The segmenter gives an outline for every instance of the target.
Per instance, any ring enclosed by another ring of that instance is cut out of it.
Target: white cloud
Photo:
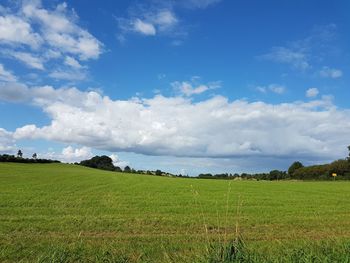
[[[46,152],[37,152],[38,156],[38,158],[43,158],[47,159],[58,160],[66,163],[70,163],[79,162],[83,160],[89,159],[94,156],[93,155],[91,148],[87,147],[84,147],[84,146],[80,148],[69,145],[61,150],[60,152],[56,152],[51,149],[50,149]]]
[[[134,25],[134,30],[137,32],[141,33],[145,35],[154,35],[156,34],[156,30],[153,24],[141,21],[140,19],[136,19],[133,25]]]
[[[77,71],[88,67],[80,63],[92,59],[97,59],[103,51],[103,44],[87,31],[78,25],[79,19],[74,10],[68,8],[66,3],[59,4],[54,9],[46,8],[42,5],[41,0],[25,0],[2,11],[0,17],[0,44],[1,52],[4,56],[14,59],[23,63],[31,69],[46,70],[46,64],[50,63],[48,68],[57,68],[48,76],[52,76],[56,79],[68,79],[81,80],[85,78],[85,72]],[[75,72],[71,72],[72,68],[76,70]]]
[[[172,11],[167,9],[162,9],[151,12],[147,12],[139,14],[135,17],[127,19],[119,19],[120,27],[124,33],[129,31],[133,31],[144,35],[153,36],[159,33],[170,33],[178,23],[178,19]]]
[[[154,18],[151,19],[159,28],[160,31],[165,31],[171,28],[177,24],[178,23],[178,19],[176,17],[174,13],[169,10],[161,10],[156,14]]]
[[[285,93],[286,89],[285,86],[280,85],[276,84],[271,84],[267,86],[258,86],[257,85],[256,90],[262,93],[267,93],[269,91],[277,94],[281,94]]]
[[[66,56],[64,63],[69,66],[76,69],[81,69],[82,67],[82,66],[77,60],[72,57],[68,56]]]
[[[12,133],[11,133],[7,131],[2,128],[0,128],[0,153],[9,153],[13,151],[14,151],[15,147],[15,142],[13,138]]]
[[[62,149],[61,155],[59,157],[60,160],[63,160],[67,162],[74,162],[83,160],[91,158],[93,155],[93,154],[90,147],[73,148],[72,146],[68,146],[68,147]]]
[[[16,81],[16,77],[12,74],[12,72],[6,70],[2,64],[0,64],[0,81],[11,82],[12,82]]]
[[[311,88],[307,90],[306,93],[306,97],[311,98],[315,97],[319,94],[319,90],[316,88]]]
[[[272,52],[259,56],[263,59],[270,60],[275,62],[288,64],[292,66],[293,68],[301,70],[306,70],[310,68],[312,68],[311,67],[308,61],[307,54],[302,50],[293,50],[289,48],[283,47],[275,47],[270,51]]]
[[[320,73],[319,71],[321,77],[328,78],[332,78],[334,79],[342,77],[343,73],[341,70],[327,67],[323,67],[321,71],[320,69]]]
[[[54,79],[62,80],[79,81],[83,80],[87,78],[86,73],[83,71],[70,71],[60,70],[56,70],[50,73],[49,72],[49,76]]]
[[[198,78],[194,77],[189,81],[184,81],[182,82],[176,81],[170,84],[175,90],[188,97],[195,95],[201,94],[209,90],[219,88],[221,85],[221,83],[217,81],[215,82],[211,82],[207,84],[201,84],[198,82]]]
[[[222,1],[220,0],[187,0],[183,1],[179,1],[182,2],[181,4],[188,8],[202,8],[202,9],[206,8],[211,5],[216,4]]]
[[[0,100],[14,102],[22,102],[27,101],[30,99],[29,94],[29,90],[26,85],[21,84],[16,82],[10,82],[8,83],[4,82],[0,82]]]
[[[269,87],[269,89],[274,93],[279,94],[283,94],[285,92],[286,88],[283,86],[272,84]]]
[[[350,111],[337,109],[329,98],[325,97],[320,100],[313,100],[309,102],[300,102],[276,104],[270,104],[262,102],[250,102],[239,100],[229,102],[225,97],[217,96],[207,100],[195,103],[188,99],[181,97],[170,97],[156,96],[150,99],[112,100],[95,92],[82,92],[76,89],[59,89],[55,90],[49,87],[43,88],[32,88],[30,94],[35,94],[33,101],[47,113],[51,120],[51,125],[40,127],[29,125],[17,129],[14,134],[16,139],[44,139],[85,146],[114,152],[121,151],[133,152],[151,155],[163,155],[197,157],[235,158],[246,156],[260,158],[300,158],[331,159],[343,157],[345,153],[345,147],[348,143],[348,131],[350,127]]]
[[[336,25],[332,24],[327,24],[329,25],[318,26],[313,29],[309,36],[302,39],[297,40],[288,42],[287,46],[276,46],[272,48],[269,52],[263,55],[259,56],[259,58],[271,61],[278,63],[286,64],[290,66],[294,69],[305,72],[314,68],[322,61],[327,57],[332,55],[331,51],[334,45],[333,41],[334,41],[337,31]]]
[[[30,53],[22,52],[9,52],[8,55],[14,58],[25,64],[29,67],[34,69],[43,70],[44,70],[43,59],[40,57],[35,56]]]
[[[17,44],[27,45],[34,49],[39,47],[42,43],[42,39],[39,34],[34,32],[30,24],[26,21],[20,17],[12,15],[5,15],[0,17],[0,43],[8,44],[12,45]]]
[[[42,38],[44,39],[46,44],[65,52],[77,55],[82,59],[97,59],[102,52],[102,44],[93,36],[87,31],[83,29],[74,22],[78,19],[74,12],[70,16],[67,9],[67,4],[65,3],[58,5],[55,10],[48,10],[43,8],[40,1],[26,1],[22,7],[22,11],[25,17],[31,21],[40,25]]]
[[[126,161],[124,161],[120,160],[119,156],[115,154],[111,154],[109,157],[112,159],[114,166],[117,166],[121,168],[125,168],[124,167],[129,165],[130,164]]]
[[[118,38],[121,42],[125,42],[126,38],[126,34],[133,32],[148,36],[163,35],[173,38],[183,38],[186,34],[180,26],[180,22],[175,13],[172,7],[172,2],[167,4],[150,6],[141,8],[139,6],[132,8],[133,11],[129,13],[128,17],[124,18],[117,18],[118,24],[121,31]]]

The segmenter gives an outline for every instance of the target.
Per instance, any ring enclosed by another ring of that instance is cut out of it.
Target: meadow
[[[350,183],[345,181],[310,182],[294,181],[238,181],[173,178],[110,172],[73,165],[63,164],[36,164],[0,163],[0,262],[230,262],[350,262]]]

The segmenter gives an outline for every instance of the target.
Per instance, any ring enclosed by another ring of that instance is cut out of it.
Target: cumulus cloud
[[[31,88],[32,100],[46,112],[51,120],[51,125],[39,127],[33,124],[17,128],[13,136],[17,139],[44,139],[79,145],[114,152],[123,151],[139,153],[150,155],[164,155],[188,157],[200,157],[233,158],[248,156],[278,158],[338,158],[344,155],[345,147],[348,143],[348,131],[350,127],[350,111],[337,109],[328,97],[307,102],[300,102],[276,104],[270,104],[262,102],[250,102],[243,100],[228,101],[226,97],[218,96],[196,103],[184,97],[170,97],[156,96],[150,99],[112,100],[93,91],[83,92],[76,89],[54,89],[50,87],[43,88]]]
[[[60,159],[68,162],[72,162],[79,161],[91,158],[93,155],[90,147],[73,148],[72,146],[68,146],[68,147],[62,149]]]
[[[331,78],[336,79],[342,77],[343,73],[341,70],[327,67],[323,67],[320,71],[319,73],[321,77],[327,78]]]
[[[2,128],[0,128],[0,153],[7,153],[12,152],[15,148],[15,141],[13,138],[12,133],[11,133],[7,131]]]
[[[66,147],[64,147],[61,151],[57,152],[52,150],[45,152],[38,153],[38,158],[44,158],[62,161],[62,162],[69,163],[79,162],[83,160],[89,159],[93,156],[92,149],[84,146],[79,148],[80,147],[74,147],[70,145]]]
[[[12,73],[12,72],[6,70],[2,64],[0,64],[0,81],[11,82],[13,82],[17,80],[15,76]]]
[[[127,166],[130,164],[126,161],[124,161],[120,160],[119,156],[116,154],[112,154],[109,156],[112,160],[114,165],[115,166],[123,168],[126,166]]]
[[[27,101],[30,99],[29,94],[29,90],[26,85],[20,83],[14,82],[8,82],[10,83],[4,82],[0,82],[0,101],[18,102],[22,102]]]
[[[306,97],[311,98],[315,97],[319,94],[319,90],[316,88],[311,88],[307,90],[306,93]]]

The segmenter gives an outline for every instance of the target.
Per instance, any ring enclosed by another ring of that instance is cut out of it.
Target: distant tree
[[[96,156],[88,160],[81,161],[80,164],[81,165],[89,167],[94,168],[105,170],[114,171],[115,169],[112,159],[109,157],[104,155],[102,156]]]
[[[161,176],[162,175],[162,171],[158,169],[158,170],[155,171],[155,173],[157,176]]]
[[[350,163],[350,144],[348,147],[349,155],[348,153],[348,158],[347,158]]]
[[[117,166],[116,168],[115,166],[115,171],[118,172],[122,172],[122,169],[121,168]]]
[[[35,152],[32,156],[33,159],[37,159],[37,154]]]
[[[338,175],[342,175],[346,174],[350,172],[350,163],[347,161],[343,159],[339,159],[341,160],[337,160],[329,164],[329,174],[334,173],[336,173]]]
[[[131,168],[129,166],[125,166],[124,171],[124,172],[129,173],[131,172]]]
[[[288,172],[289,176],[292,176],[296,170],[301,168],[304,167],[302,163],[298,161],[295,162],[289,167]]]
[[[283,172],[282,172],[278,170],[273,170],[271,171],[270,172],[268,178],[270,180],[278,180],[283,178]]]
[[[21,150],[18,150],[17,155],[17,157],[22,158],[23,156],[23,154]]]

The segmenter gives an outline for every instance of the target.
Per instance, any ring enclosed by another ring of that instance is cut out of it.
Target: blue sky
[[[349,103],[350,19],[348,13],[350,6],[348,1],[245,1],[212,0],[166,1],[75,1],[2,1],[0,6],[0,152],[15,153],[20,147],[28,156],[37,151],[39,156],[54,158],[69,162],[88,158],[95,154],[110,154],[117,165],[130,165],[138,169],[158,169],[194,175],[200,172],[238,172],[268,171],[275,168],[286,169],[292,161],[299,160],[307,164],[324,162],[345,157],[349,138],[350,119]]]

